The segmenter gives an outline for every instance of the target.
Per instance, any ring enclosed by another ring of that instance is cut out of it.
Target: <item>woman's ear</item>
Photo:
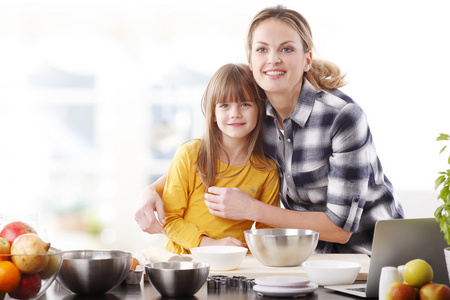
[[[304,72],[308,72],[310,70],[312,63],[312,51],[309,51],[305,56],[305,61],[306,59],[305,63]]]

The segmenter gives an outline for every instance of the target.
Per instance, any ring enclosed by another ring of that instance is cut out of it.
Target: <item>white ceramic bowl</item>
[[[352,284],[356,279],[361,267],[361,265],[357,263],[348,261],[328,260],[309,260],[302,263],[302,265],[311,281],[319,285],[343,285]]]
[[[248,250],[247,248],[234,246],[205,246],[203,247],[198,247],[190,249],[193,259],[193,261],[206,263],[210,265],[210,270],[231,270],[239,268]]]

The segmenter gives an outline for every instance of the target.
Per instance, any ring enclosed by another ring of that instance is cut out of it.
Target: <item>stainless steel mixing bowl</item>
[[[132,262],[132,252],[117,250],[74,250],[72,251],[63,251],[63,260],[62,265],[57,277],[57,281],[67,289],[77,294],[84,295],[93,295],[105,293],[119,285],[128,275]]]
[[[146,264],[144,269],[149,280],[160,294],[165,297],[189,297],[194,295],[202,286],[206,281],[210,269],[209,264],[200,262],[184,261],[171,261],[167,262],[157,262]]]
[[[247,245],[251,252],[261,263],[267,266],[286,267],[300,265],[303,261],[307,260],[316,248],[319,238],[319,232],[311,230],[275,228],[267,228],[265,229],[253,229],[245,231],[244,233]]]

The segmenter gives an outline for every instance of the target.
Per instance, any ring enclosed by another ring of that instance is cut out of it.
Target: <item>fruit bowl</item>
[[[0,299],[4,297],[5,300],[19,299],[28,300],[36,299],[43,295],[48,288],[54,281],[61,267],[62,259],[62,251],[55,248],[50,248],[46,254],[0,254]],[[37,260],[42,267],[24,272],[18,268],[23,268],[24,263],[28,266]]]

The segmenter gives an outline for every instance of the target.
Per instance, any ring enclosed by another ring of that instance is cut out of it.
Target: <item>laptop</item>
[[[434,275],[433,282],[445,284],[449,285],[449,276],[447,270],[444,253],[444,248],[449,247],[445,240],[438,223],[432,218],[425,218],[421,219],[412,219],[382,220],[378,221],[375,227],[372,250],[367,282],[363,284],[324,286],[327,288],[344,293],[366,298],[378,298],[379,280],[382,267],[387,266],[392,266],[397,267],[406,263],[411,260],[418,258],[425,260],[432,266]]]

